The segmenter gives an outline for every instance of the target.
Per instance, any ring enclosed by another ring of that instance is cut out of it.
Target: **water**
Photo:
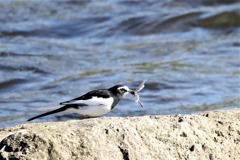
[[[0,127],[6,127],[25,123],[28,118],[58,107],[58,103],[77,97],[91,90],[101,88],[108,88],[117,84],[125,84],[132,88],[137,87],[143,80],[147,80],[146,87],[140,92],[141,100],[145,108],[141,108],[134,100],[133,96],[128,96],[111,112],[105,116],[133,116],[171,114],[184,114],[195,113],[209,110],[239,108],[240,98],[239,94],[240,84],[240,39],[240,23],[239,2],[233,0],[229,1],[213,1],[203,0],[195,2],[170,0],[160,1],[151,0],[142,2],[134,1],[115,1],[111,0],[103,1],[43,1],[21,1],[13,0],[9,1],[1,0],[0,5],[0,105],[1,110],[0,117]],[[72,119],[76,119],[80,116],[73,114],[57,114],[43,118],[37,121],[56,121]]]

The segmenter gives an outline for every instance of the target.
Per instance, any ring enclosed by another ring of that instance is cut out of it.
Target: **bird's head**
[[[134,90],[130,89],[126,86],[122,85],[118,85],[114,86],[108,89],[110,90],[114,93],[118,95],[122,96],[128,93],[130,93],[134,95]]]

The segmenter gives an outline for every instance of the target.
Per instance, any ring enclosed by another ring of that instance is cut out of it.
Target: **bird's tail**
[[[37,116],[31,118],[26,121],[31,121],[38,118],[49,115],[60,112],[64,111],[69,108],[71,108],[67,105],[66,105],[62,107],[48,112],[41,114]]]

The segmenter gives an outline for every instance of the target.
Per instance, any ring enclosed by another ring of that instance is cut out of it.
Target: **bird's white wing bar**
[[[88,106],[86,106],[78,107],[78,109],[72,108],[68,109],[71,111],[80,114],[82,114],[90,116],[96,116],[104,114],[110,111],[111,111],[111,107],[113,103],[114,99],[111,97],[107,98],[95,97],[90,98],[92,99],[84,100],[79,100],[71,101],[70,103],[64,104],[69,105],[77,105],[81,106],[81,104],[84,104]]]
[[[93,106],[104,105],[110,106],[109,105],[111,106],[113,102],[113,98],[111,97],[107,98],[95,97],[90,98],[92,99],[84,100],[74,100],[62,103],[60,104],[66,105],[77,104],[81,105],[79,104],[85,104],[89,106]]]

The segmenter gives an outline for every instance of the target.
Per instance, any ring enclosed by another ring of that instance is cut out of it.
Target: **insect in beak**
[[[135,101],[139,103],[142,108],[143,106],[140,100],[139,92],[143,89],[145,85],[144,85],[146,80],[144,80],[139,86],[137,89],[132,89],[128,92],[130,93],[135,97]]]

